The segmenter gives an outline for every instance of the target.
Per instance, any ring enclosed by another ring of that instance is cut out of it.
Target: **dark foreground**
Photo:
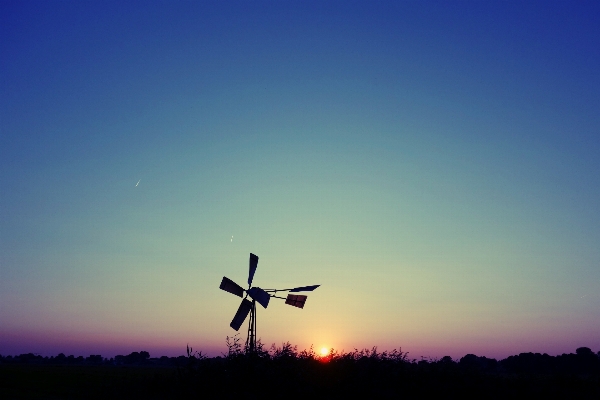
[[[248,399],[278,396],[289,398],[405,398],[439,396],[455,398],[502,398],[525,395],[552,398],[600,398],[600,358],[589,350],[556,357],[530,353],[513,356],[501,361],[468,355],[457,362],[447,357],[437,360],[409,360],[403,352],[379,353],[373,350],[336,354],[324,360],[310,352],[296,352],[294,348],[285,345],[279,349],[250,356],[237,352],[224,357],[207,358],[198,353],[178,358],[174,365],[159,365],[148,360],[125,365],[103,364],[67,364],[7,362],[0,363],[0,399],[150,398],[242,398]]]

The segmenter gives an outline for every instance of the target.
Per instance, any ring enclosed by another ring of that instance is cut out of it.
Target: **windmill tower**
[[[307,298],[307,295],[296,295],[290,293],[298,292],[312,291],[321,285],[306,286],[287,289],[262,289],[259,287],[252,287],[252,281],[258,265],[258,257],[250,252],[248,283],[248,289],[246,290],[236,283],[228,278],[224,276],[219,288],[242,298],[242,301],[230,325],[234,329],[238,331],[248,315],[250,315],[246,345],[246,352],[253,353],[256,349],[256,304],[257,302],[266,309],[271,297],[285,300],[285,304],[291,305],[299,308],[303,308]],[[279,292],[290,292],[285,298],[276,295]]]

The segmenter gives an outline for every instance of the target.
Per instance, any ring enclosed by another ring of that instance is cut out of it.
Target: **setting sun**
[[[321,357],[322,356],[327,356],[329,353],[329,349],[325,347],[322,347],[320,350]]]

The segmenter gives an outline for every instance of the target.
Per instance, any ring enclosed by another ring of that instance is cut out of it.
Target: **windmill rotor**
[[[241,326],[248,315],[252,308],[253,303],[248,300],[244,298],[237,311],[230,325],[234,330],[238,331]]]
[[[258,266],[258,261],[259,257],[250,252],[248,282],[248,289],[245,289],[227,277],[223,277],[222,282],[218,288],[242,298],[242,301],[229,326],[237,332],[250,314],[250,319],[246,344],[246,352],[254,352],[256,348],[256,303],[260,304],[263,308],[267,308],[271,298],[284,299],[286,304],[303,309],[307,298],[307,295],[295,295],[290,293],[312,291],[319,287],[320,285],[305,286],[288,289],[262,289],[256,286],[252,286],[253,279]],[[286,298],[277,296],[277,292],[290,292]]]
[[[249,289],[248,288],[247,292],[250,297],[254,300],[260,304],[266,309],[268,306],[270,298],[270,296],[267,292],[262,289],[258,287],[253,287]]]
[[[250,287],[252,284],[253,278],[257,268],[258,264],[258,256],[254,255],[255,254],[250,253],[249,265],[249,269],[248,284]]]
[[[243,297],[244,289],[233,281],[227,278],[228,277],[224,277],[219,288],[223,290],[233,294],[239,297]]]

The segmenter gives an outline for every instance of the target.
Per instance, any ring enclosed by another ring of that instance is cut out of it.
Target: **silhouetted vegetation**
[[[226,339],[227,352],[218,357],[209,357],[188,347],[186,356],[151,358],[148,352],[143,351],[108,359],[95,354],[86,358],[69,356],[43,357],[32,354],[25,354],[15,357],[0,357],[0,398],[104,398],[109,397],[182,398],[202,398],[210,394],[222,398],[261,398],[272,395],[283,395],[287,398],[303,397],[334,398],[363,396],[367,398],[396,398],[404,396],[500,397],[528,395],[573,398],[600,398],[600,355],[585,347],[578,348],[575,353],[556,356],[536,353],[522,353],[499,361],[469,354],[456,361],[447,356],[440,359],[411,359],[407,353],[400,350],[379,352],[377,348],[339,352],[333,349],[326,357],[319,356],[311,349],[298,351],[297,347],[287,343],[277,346],[273,345],[268,349],[258,340],[256,352],[247,353],[236,336]]]

